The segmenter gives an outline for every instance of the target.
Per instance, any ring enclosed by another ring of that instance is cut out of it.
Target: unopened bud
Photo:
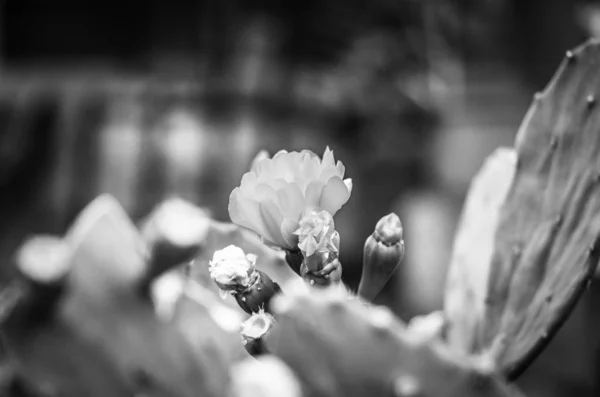
[[[391,213],[381,218],[377,223],[373,235],[377,241],[389,246],[390,245],[397,244],[403,240],[403,229],[402,224],[399,217],[395,213]]]
[[[308,210],[302,216],[299,222],[299,228],[293,233],[298,235],[299,241],[298,246],[304,257],[305,261],[314,256],[328,256],[331,254],[337,255],[339,251],[339,235],[335,230],[334,220],[330,213],[324,210]],[[315,261],[313,266],[309,265],[309,270],[314,271],[319,270],[316,266],[319,264]]]
[[[396,214],[392,213],[380,219],[377,224],[374,233],[368,237],[364,245],[363,258],[363,266],[362,275],[358,290],[358,294],[362,297],[367,300],[373,301],[391,277],[399,265],[404,255],[404,242],[402,239],[402,226],[400,220]]]
[[[329,285],[341,279],[341,266],[338,259],[340,247],[340,238],[339,234],[335,229],[334,220],[330,213],[324,210],[316,210],[312,209],[306,211],[299,222],[300,226],[294,233],[299,236],[299,242],[298,246],[302,254],[303,260],[300,270],[300,275],[308,282],[312,285]]]
[[[226,291],[240,291],[246,289],[254,282],[257,275],[255,267],[256,256],[252,255],[245,255],[242,249],[233,245],[227,247],[214,253],[212,261],[209,262],[209,268],[210,276],[220,289]]]

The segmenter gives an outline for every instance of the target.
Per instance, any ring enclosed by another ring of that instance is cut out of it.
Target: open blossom
[[[293,152],[280,151],[272,158],[267,158],[257,161],[249,172],[244,175],[240,185],[231,192],[229,203],[229,212],[232,222],[249,229],[260,235],[266,244],[292,250],[298,247],[298,235],[294,233],[299,229],[302,215],[308,210],[325,210],[332,216],[348,201],[352,188],[352,179],[344,179],[345,167],[339,160],[336,164],[332,151],[328,147],[321,159],[311,151]]]
[[[221,290],[238,290],[247,288],[253,283],[255,275],[255,268],[256,256],[251,254],[246,255],[242,249],[233,245],[231,245],[223,249],[215,252],[212,259],[209,263],[209,270],[211,277]]]

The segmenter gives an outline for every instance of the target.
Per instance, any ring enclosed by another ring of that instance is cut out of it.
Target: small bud
[[[341,279],[341,266],[338,259],[340,247],[340,238],[339,234],[335,229],[333,218],[329,212],[322,210],[313,210],[305,211],[300,221],[300,228],[293,233],[299,236],[299,242],[298,246],[302,254],[303,260],[300,270],[300,275],[308,282],[312,285],[328,285]]]
[[[402,224],[399,217],[394,213],[390,213],[379,220],[376,225],[375,230],[373,235],[378,242],[381,242],[385,245],[389,246],[401,242],[403,238],[403,229]]]
[[[373,234],[367,238],[364,246],[363,257],[363,267],[361,279],[358,290],[358,295],[367,300],[373,301],[383,288],[399,265],[404,255],[404,242],[402,239],[402,226],[399,217],[393,213],[384,217],[377,223],[376,228]]]
[[[270,314],[260,310],[259,312],[255,313],[241,325],[241,331],[242,343],[250,355],[255,356],[268,353],[262,339],[269,331],[275,322],[274,317]]]
[[[231,385],[230,397],[253,397],[257,396],[268,397],[303,397],[301,384],[291,369],[282,361],[276,357],[268,355],[260,357],[256,359],[251,359],[239,362],[233,366],[230,373]]]

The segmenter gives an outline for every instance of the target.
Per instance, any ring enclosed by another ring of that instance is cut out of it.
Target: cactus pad
[[[537,95],[517,135],[515,146],[517,156],[516,171],[500,212],[490,261],[481,265],[489,267],[488,283],[482,320],[478,320],[476,341],[471,351],[488,351],[498,367],[510,379],[516,378],[538,354],[565,320],[593,275],[599,258],[600,218],[600,109],[596,99],[600,93],[600,41],[590,41],[573,51],[569,51],[556,74],[544,92]]]
[[[311,293],[294,293],[274,298],[274,309],[278,322],[264,339],[269,351],[283,360],[298,376],[311,396],[388,396],[392,397],[413,396],[502,396],[519,395],[517,391],[509,387],[483,366],[464,355],[456,356],[441,342],[428,342],[406,330],[387,308],[367,306],[357,299],[351,299],[339,289],[319,291],[312,289]]]
[[[483,322],[485,311],[489,274],[499,213],[513,178],[516,162],[516,154],[513,149],[501,148],[488,157],[481,169],[472,181],[465,203],[459,226],[455,237],[451,262],[447,278],[444,302],[444,311],[449,323],[446,337],[449,344],[461,351],[469,353],[477,350],[478,337],[477,332]]]
[[[217,397],[223,395],[228,379],[227,369],[218,349],[205,350],[200,354],[196,345],[189,342],[186,336],[158,319],[150,301],[138,295],[133,287],[145,273],[148,256],[140,235],[123,209],[111,196],[102,196],[91,203],[80,215],[67,235],[67,239],[72,245],[72,271],[70,275],[70,292],[66,298],[60,314],[60,321],[97,348],[106,353],[121,375],[133,389],[145,392],[165,391],[164,395],[183,397],[200,395]]]

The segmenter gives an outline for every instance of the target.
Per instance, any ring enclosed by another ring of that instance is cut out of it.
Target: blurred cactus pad
[[[518,132],[513,148],[497,148],[474,178],[465,202],[450,261],[443,310],[404,322],[383,306],[374,305],[373,300],[401,264],[405,249],[411,251],[410,241],[404,242],[401,220],[394,214],[384,214],[365,241],[361,285],[357,293],[345,286],[337,249],[343,250],[344,230],[335,231],[333,218],[307,213],[313,223],[302,224],[300,248],[288,224],[287,246],[279,250],[246,228],[212,219],[209,212],[179,198],[162,202],[137,226],[114,197],[103,194],[87,205],[63,236],[32,236],[14,254],[13,277],[0,287],[0,387],[2,396],[77,397],[85,396],[266,397],[427,397],[524,396],[513,383],[541,353],[570,314],[594,274],[600,254],[600,108],[597,102],[600,84],[600,42],[591,41],[569,52],[544,92],[537,94]],[[339,183],[325,191],[349,194],[353,185]],[[268,226],[279,232],[279,224],[263,212]],[[317,161],[314,152],[302,161]]]

